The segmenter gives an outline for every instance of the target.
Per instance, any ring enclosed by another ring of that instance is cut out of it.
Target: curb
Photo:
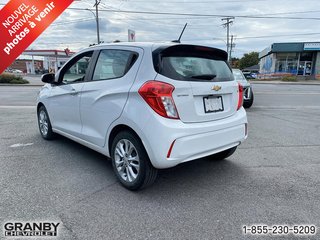
[[[0,88],[2,86],[19,86],[34,87],[41,87],[45,85],[43,84],[44,85],[36,84],[0,84]]]
[[[276,84],[281,85],[320,85],[320,81],[303,82],[301,81],[295,82],[291,82],[275,81],[249,81],[250,83],[255,84],[271,84],[278,85]]]

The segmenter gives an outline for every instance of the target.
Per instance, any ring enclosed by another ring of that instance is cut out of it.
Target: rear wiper
[[[214,80],[212,79],[216,78],[216,75],[212,74],[204,74],[200,75],[194,75],[189,77],[197,79],[210,80]]]

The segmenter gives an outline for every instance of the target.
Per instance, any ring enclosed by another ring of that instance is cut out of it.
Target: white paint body
[[[157,168],[169,168],[188,161],[214,154],[239,145],[246,139],[246,129],[247,119],[245,110],[241,107],[237,112],[238,96],[238,82],[232,81],[215,83],[209,82],[193,82],[173,80],[159,74],[154,69],[152,58],[152,51],[157,47],[151,44],[139,43],[100,45],[90,49],[97,51],[104,49],[121,49],[134,51],[138,53],[139,57],[126,75],[121,78],[103,81],[92,81],[88,78],[86,82],[63,85],[46,84],[41,90],[37,101],[45,106],[51,121],[53,131],[60,134],[110,157],[109,140],[110,134],[115,127],[122,125],[129,127],[139,136],[149,156],[152,165]],[[152,80],[170,83],[175,87],[173,97],[180,119],[168,119],[157,114],[138,93],[139,88],[146,82]],[[203,96],[216,94],[211,87],[218,84],[222,87],[218,94],[223,96],[224,110],[226,111],[208,114],[204,112]],[[167,158],[168,152],[173,142],[172,150],[169,158]]]

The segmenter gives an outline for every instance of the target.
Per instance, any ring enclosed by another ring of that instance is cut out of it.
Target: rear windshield
[[[233,80],[232,72],[226,61],[226,54],[224,51],[217,49],[204,47],[189,45],[176,45],[162,50],[154,51],[155,68],[158,73],[175,80],[190,81],[229,81]]]

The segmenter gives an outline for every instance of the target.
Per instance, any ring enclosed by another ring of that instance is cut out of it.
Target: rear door
[[[123,47],[119,48],[115,47],[111,47],[100,51],[96,64],[92,70],[91,79],[84,84],[81,95],[80,112],[82,123],[82,138],[87,141],[100,147],[104,146],[106,134],[109,127],[120,115],[127,100],[129,91],[135,79],[143,54],[143,49],[131,47]]]
[[[177,45],[166,48],[160,52],[155,51],[154,58],[159,58],[158,61],[160,62],[156,79],[162,81],[170,83],[175,87],[173,94],[174,99],[181,121],[188,123],[195,122],[203,122],[217,120],[231,116],[237,111],[238,97],[238,84],[234,80],[231,70],[226,62],[227,56],[224,51],[217,49],[205,47],[189,45]]]

